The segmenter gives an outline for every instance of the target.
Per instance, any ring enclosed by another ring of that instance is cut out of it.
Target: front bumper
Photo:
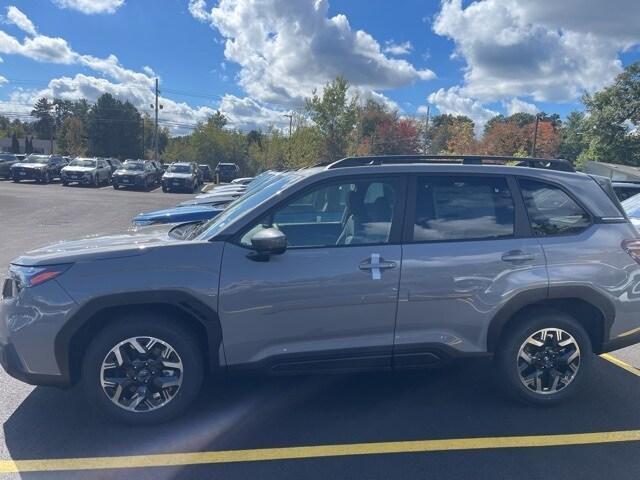
[[[63,376],[57,375],[47,375],[31,373],[27,371],[21,363],[13,345],[9,344],[4,345],[0,344],[0,365],[8,375],[22,382],[32,385],[43,385],[50,386],[65,387],[70,385],[70,381]]]
[[[112,179],[112,183],[120,187],[140,187],[144,186],[144,177],[138,176],[113,176]]]
[[[11,175],[13,179],[24,180],[40,180],[44,177],[45,169],[40,169],[21,168],[17,169],[11,171]]]
[[[91,175],[79,174],[69,174],[63,173],[61,178],[63,182],[70,183],[77,183],[85,185],[91,184],[93,178]]]

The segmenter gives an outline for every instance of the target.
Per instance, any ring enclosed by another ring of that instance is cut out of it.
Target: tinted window
[[[446,176],[418,177],[416,196],[416,210],[414,222],[413,237],[414,241],[466,240],[471,239],[492,239],[512,236],[514,232],[514,203],[505,178],[486,177]]]
[[[251,247],[251,239],[256,232],[264,228],[274,227],[286,234],[289,247],[321,247],[326,246],[387,243],[390,237],[393,214],[395,209],[398,188],[395,180],[343,182],[323,186],[301,195],[295,196],[291,200],[259,222],[242,237],[241,244]]]
[[[537,181],[521,179],[519,182],[531,224],[532,231],[536,236],[559,235],[579,232],[590,225],[590,217],[579,205],[560,188]]]

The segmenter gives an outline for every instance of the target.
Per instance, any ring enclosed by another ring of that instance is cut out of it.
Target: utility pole
[[[540,119],[539,114],[536,114],[534,131],[533,144],[532,143],[531,157],[535,157],[536,155],[536,149],[537,137],[538,133],[539,119]]]
[[[292,150],[291,146],[292,126],[293,114],[283,114],[283,116],[289,118],[289,126],[288,147],[289,152],[288,150],[289,163],[291,163]]]
[[[425,153],[428,154],[430,153],[429,134],[430,109],[430,105],[427,105],[426,119],[425,122]]]
[[[142,120],[142,137],[141,144],[142,150],[141,148],[142,153],[141,155],[141,159],[144,159],[145,155],[145,118],[143,115]]]
[[[154,140],[155,160],[157,161],[159,158],[158,131],[158,125],[159,103],[159,94],[158,77],[155,80],[155,127]]]

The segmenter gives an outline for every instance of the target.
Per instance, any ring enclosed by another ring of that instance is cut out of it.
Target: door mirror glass
[[[267,228],[259,231],[251,238],[251,242],[257,253],[264,255],[275,255],[284,253],[287,247],[287,238],[281,231],[276,228]]]

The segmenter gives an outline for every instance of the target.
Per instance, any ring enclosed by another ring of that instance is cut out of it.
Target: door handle
[[[504,262],[524,262],[534,260],[535,256],[532,254],[528,254],[520,250],[515,250],[504,253],[501,258]]]
[[[386,261],[380,257],[380,255],[376,253],[373,253],[370,258],[364,261],[359,264],[359,269],[364,271],[371,270],[372,280],[381,280],[381,270],[395,268],[396,266],[396,262],[390,261]]]

